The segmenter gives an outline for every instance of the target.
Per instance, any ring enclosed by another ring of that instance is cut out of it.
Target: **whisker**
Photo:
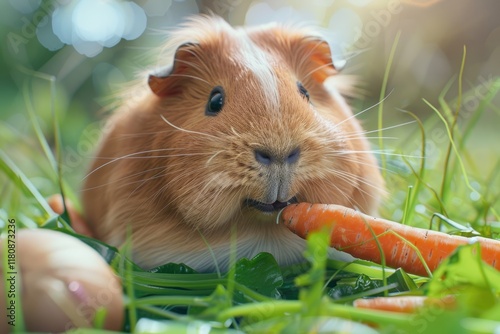
[[[219,154],[225,151],[226,150],[220,150],[216,152],[204,163],[207,165],[209,165],[211,163],[212,159],[213,159]]]
[[[387,167],[383,168],[379,166],[378,165],[375,161],[375,163],[369,163],[360,157],[345,156],[341,156],[339,157],[335,157],[341,159],[342,161],[351,162],[359,165],[371,167],[375,167],[381,169],[381,170],[390,171]]]
[[[304,78],[308,78],[309,76],[315,72],[316,72],[322,69],[333,65],[334,66],[335,66],[333,62],[331,62],[319,66],[307,73],[304,77]]]
[[[220,140],[218,137],[204,133],[191,130],[184,129],[177,126],[173,124],[169,121],[162,115],[160,115],[160,116],[164,122],[176,129],[187,133],[195,134],[205,136],[213,139]]]
[[[359,153],[366,154],[377,154],[389,156],[393,156],[409,158],[416,158],[420,159],[424,158],[424,157],[412,155],[408,155],[395,153],[391,153],[386,150],[341,150],[343,151],[338,151],[327,153],[327,155],[334,157],[342,156],[346,155]]]
[[[376,198],[376,195],[372,192],[370,192],[360,188],[359,185],[360,183],[379,191],[386,192],[383,188],[378,187],[369,182],[364,178],[354,174],[344,171],[334,171],[335,175],[345,181],[349,184],[357,189],[363,196],[366,195],[372,198]],[[359,207],[359,203],[350,196],[343,194],[348,200],[351,205]],[[335,184],[332,185],[335,186]]]
[[[92,187],[84,188],[80,190],[82,191],[87,191],[96,189],[104,187],[108,185],[129,179],[142,174],[145,174],[154,170],[165,168],[164,166],[160,166],[162,167],[158,167],[149,169],[135,173],[126,175],[126,176],[119,178],[115,180],[111,181]],[[123,187],[127,185],[132,184],[139,181],[133,181],[133,182],[122,184],[121,184],[117,187]]]
[[[347,181],[349,184],[356,187],[360,183],[361,183],[376,189],[380,188],[374,185],[365,178],[347,171],[337,170],[332,169],[331,172],[332,174],[343,177],[343,180]],[[355,183],[352,181],[356,181]]]
[[[145,159],[166,158],[180,157],[191,156],[199,156],[208,155],[212,153],[183,153],[167,155],[166,155],[139,157],[133,155],[148,153],[150,151],[142,151],[140,152],[132,153],[127,155],[116,158],[112,160],[101,165],[90,172],[82,179],[82,181],[97,171],[115,162],[126,159]],[[97,157],[101,159],[107,159],[105,158]],[[155,150],[151,150],[151,152],[157,151]]]
[[[354,134],[359,134],[359,135],[375,133],[379,132],[380,130],[384,131],[393,129],[408,125],[410,125],[416,123],[416,122],[417,121],[414,120],[410,121],[395,125],[391,126],[389,126],[379,129],[369,130],[365,131],[361,131],[347,132],[347,135]]]
[[[133,183],[140,183],[139,185],[134,188],[135,189],[131,191],[127,197],[127,199],[129,199],[143,186],[149,181],[164,177],[163,173],[159,172],[157,173],[151,177],[141,180],[134,182]],[[132,183],[129,183],[129,185],[132,184]]]
[[[157,131],[145,132],[133,133],[125,134],[121,134],[120,137],[125,138],[133,138],[137,137],[142,138],[146,136],[161,134],[166,132],[166,130],[162,129],[164,130]],[[170,130],[173,131],[175,130]],[[168,148],[171,149],[173,148]]]
[[[181,74],[169,74],[169,76],[174,77],[185,77],[193,79],[199,80],[207,84],[211,84],[208,81],[201,78],[193,75]]]
[[[337,127],[342,124],[364,113],[378,106],[384,102],[385,102],[386,98],[387,100],[394,90],[393,88],[385,97],[373,105],[358,112],[336,124],[335,123],[335,127]]]
[[[362,134],[353,134],[351,138],[351,136],[342,136],[342,139],[345,140],[353,140],[372,139],[379,139],[381,138],[387,140],[394,140],[401,139],[398,137],[391,137],[385,136],[381,137],[377,136],[365,136]],[[354,136],[355,135],[357,136]]]
[[[120,157],[115,158],[107,157],[102,157],[98,156],[94,158],[103,159],[112,159],[112,160],[101,165],[90,172],[86,175],[83,177],[82,181],[97,171],[106,166],[117,161],[131,157],[133,157],[140,154],[150,153],[169,150],[174,150],[169,148],[167,149],[162,149],[146,150],[138,152],[131,153]]]
[[[165,158],[177,157],[188,156],[199,156],[208,155],[212,153],[179,153],[177,154],[162,155],[148,156],[141,156],[125,157],[121,157],[121,159],[131,159],[129,160],[136,159],[146,159]],[[98,157],[96,158],[103,159],[108,159],[110,158]]]

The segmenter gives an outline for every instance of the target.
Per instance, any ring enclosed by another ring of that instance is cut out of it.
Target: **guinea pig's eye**
[[[206,106],[205,114],[208,116],[216,116],[222,109],[224,105],[225,99],[225,94],[223,88],[219,86],[213,88],[210,94],[209,99]]]
[[[301,82],[297,82],[298,89],[300,94],[307,99],[308,102],[310,99],[309,93],[308,93],[307,89],[303,86]]]

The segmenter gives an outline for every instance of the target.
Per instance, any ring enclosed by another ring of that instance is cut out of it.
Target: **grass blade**
[[[467,140],[475,127],[480,118],[483,114],[486,108],[497,95],[500,90],[500,78],[497,78],[491,85],[489,88],[488,93],[481,101],[478,107],[473,114],[467,126],[463,132],[459,147],[463,149]]]
[[[448,173],[449,164],[452,150],[452,144],[454,147],[454,130],[457,123],[459,113],[461,108],[462,98],[462,91],[463,73],[465,65],[466,55],[466,49],[464,45],[463,55],[462,59],[458,82],[459,87],[458,92],[457,104],[452,123],[451,127],[448,132],[450,140],[450,144],[448,146],[443,167],[443,176],[440,194],[442,201],[446,203],[446,199],[448,192],[447,190],[450,188],[451,177],[448,175],[453,175],[453,173]],[[446,123],[447,124],[446,120],[442,118]],[[455,153],[458,155],[458,152]]]
[[[382,86],[379,98],[380,102],[378,106],[378,128],[379,144],[379,148],[382,152],[384,150],[383,135],[383,109],[388,80],[391,67],[394,61],[394,57],[397,47],[401,33],[399,30],[392,45],[388,61],[384,74]],[[385,156],[382,153],[381,158],[381,168],[384,179],[386,176],[386,164],[387,164]]]
[[[10,180],[15,183],[22,192],[30,198],[34,198],[39,206],[43,211],[46,216],[45,218],[49,217],[54,215],[54,213],[43,196],[40,193],[32,183],[24,174],[7,155],[0,149],[0,170],[3,170]]]
[[[57,162],[47,141],[45,137],[37,119],[33,104],[31,98],[34,95],[30,92],[27,82],[23,87],[23,95],[27,109],[28,115],[36,136],[41,146],[44,153],[48,160],[55,170],[57,170]],[[40,77],[50,81],[51,77],[36,73]],[[31,73],[29,74],[36,75]]]
[[[412,221],[416,205],[417,200],[421,190],[422,180],[424,180],[425,174],[426,150],[426,135],[423,123],[417,115],[412,112],[404,110],[401,111],[410,115],[417,123],[419,127],[421,135],[421,160],[419,169],[414,186],[414,188],[408,203],[407,212],[405,210],[405,215],[406,221]]]
[[[425,98],[423,100],[438,116],[444,124],[450,141],[450,145],[456,155],[457,160],[460,166],[461,172],[467,187],[471,192],[477,192],[470,183],[468,175],[466,171],[465,166],[460,156],[460,154],[453,138],[450,127],[444,118],[434,106],[429,102]],[[495,215],[496,219],[500,220],[500,217],[494,208],[491,208],[492,213]],[[479,193],[479,195],[484,201],[484,196]]]

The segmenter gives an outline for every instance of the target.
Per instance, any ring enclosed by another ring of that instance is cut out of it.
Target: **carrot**
[[[456,305],[456,300],[454,296],[449,295],[442,298],[431,298],[424,296],[401,296],[387,297],[365,298],[354,300],[353,305],[358,308],[373,309],[403,313],[412,313],[425,306],[435,306],[444,309],[453,309]]]
[[[353,305],[358,308],[373,309],[396,312],[403,313],[413,313],[418,309],[424,306],[424,302],[428,298],[424,296],[406,296],[402,297],[384,297],[368,298],[358,299],[354,300]]]
[[[372,217],[342,206],[330,204],[319,204],[299,203],[287,206],[281,213],[280,219],[290,230],[302,238],[306,238],[308,233],[326,228],[330,229],[330,246],[348,253],[360,259],[381,263],[381,254],[374,236],[376,235],[386,261],[387,265],[394,268],[400,267],[409,273],[425,276],[429,274],[418,253],[414,248],[418,249],[428,268],[431,272],[460,245],[467,244],[477,240],[481,246],[481,255],[483,260],[500,271],[500,241],[481,237],[468,238],[420,228],[412,227],[387,220]]]

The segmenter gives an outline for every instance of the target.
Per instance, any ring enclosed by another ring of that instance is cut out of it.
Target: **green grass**
[[[325,332],[388,333],[491,333],[500,326],[500,273],[482,263],[475,244],[461,248],[435,271],[432,278],[419,277],[379,265],[360,260],[350,264],[329,260],[325,257],[327,240],[323,233],[310,235],[305,263],[280,268],[271,255],[263,253],[252,259],[238,260],[228,273],[200,274],[183,265],[167,264],[150,271],[143,271],[127,259],[129,248],[118,250],[95,240],[75,235],[98,251],[123,279],[127,322],[122,332],[144,333],[188,333],[195,328],[204,333],[210,327],[210,333],[288,333],[317,332],[321,327]],[[493,81],[486,95],[480,98],[476,108],[464,118],[462,101],[474,93],[474,89],[463,91],[463,65],[459,75],[446,86],[439,97],[439,105],[426,104],[435,116],[421,121],[413,111],[404,111],[408,118],[416,120],[416,131],[406,136],[406,142],[413,143],[413,147],[398,147],[382,141],[380,146],[398,153],[384,157],[386,183],[391,192],[380,210],[383,216],[409,225],[430,228],[467,236],[479,235],[500,240],[500,188],[500,162],[497,155],[479,161],[468,143],[479,131],[479,125],[486,116],[498,122],[500,115],[499,108],[491,104],[500,89],[500,77]],[[59,217],[48,207],[45,197],[62,191],[74,201],[78,201],[75,188],[61,177],[62,145],[57,113],[53,113],[52,136],[44,136],[28,88],[25,92],[27,114],[33,128],[28,137],[4,122],[0,123],[0,139],[5,145],[0,152],[0,171],[1,196],[0,223],[3,230],[8,219],[15,218],[20,228],[33,227],[58,229],[71,234],[70,223],[66,215]],[[458,304],[454,311],[429,306],[412,315],[353,308],[352,301],[357,298],[374,296],[423,295],[440,298],[451,293],[456,293]],[[458,98],[450,101],[447,97],[454,82],[458,83]],[[71,333],[105,334],[110,332],[99,329],[81,329]],[[379,127],[382,128],[382,104],[379,113]],[[54,83],[48,77],[47,82],[53,91]],[[54,138],[52,146],[46,138]],[[416,151],[421,158],[412,157]],[[442,134],[436,139],[436,131]],[[23,327],[15,327],[21,333]]]

